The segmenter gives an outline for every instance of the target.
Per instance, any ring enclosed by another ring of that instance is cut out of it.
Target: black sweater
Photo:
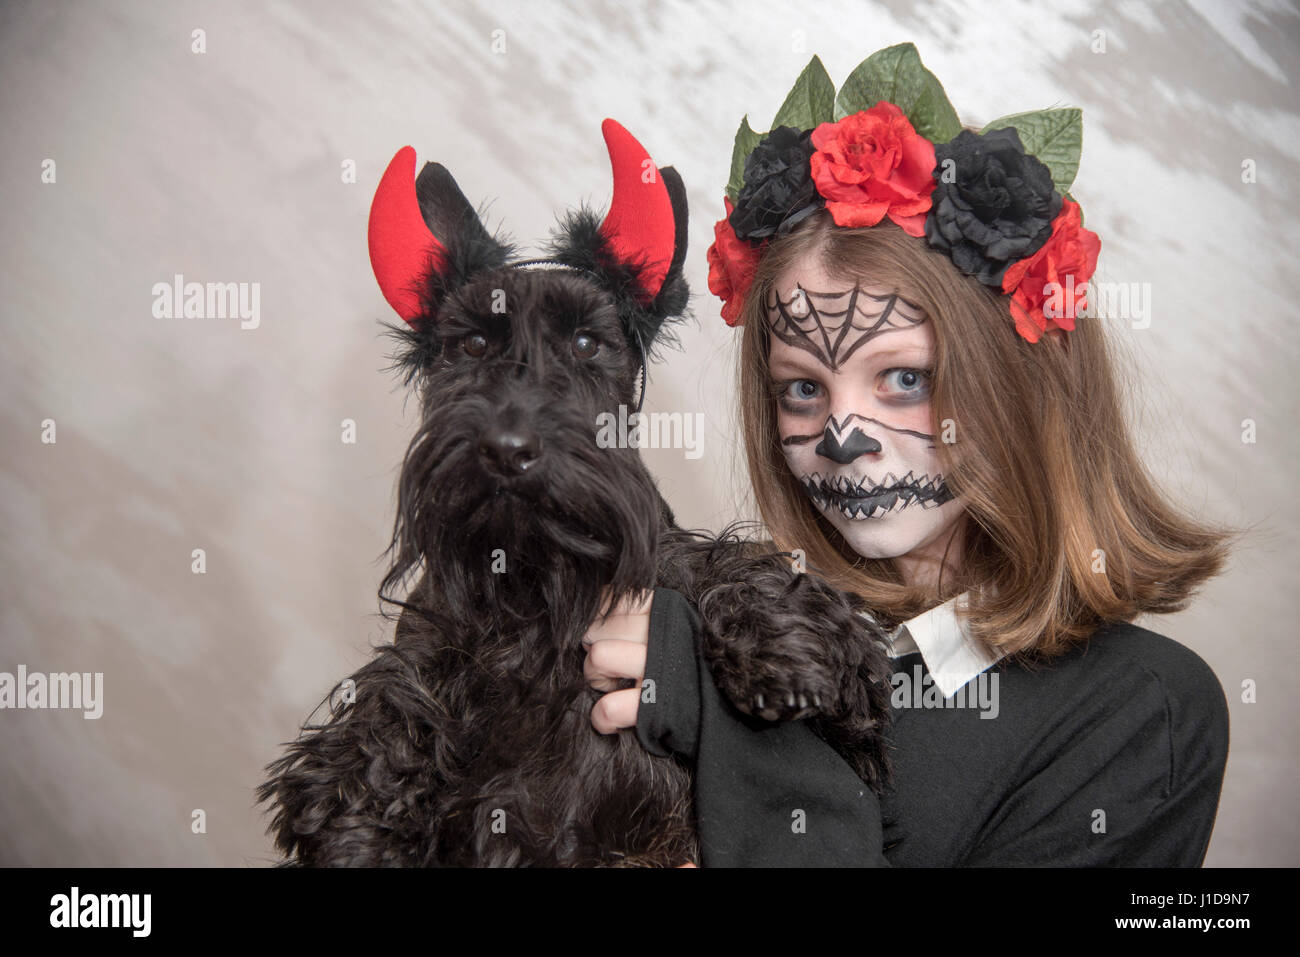
[[[1195,653],[1166,638],[1128,623],[1100,628],[1085,644],[1033,669],[1004,659],[965,689],[969,707],[913,707],[920,699],[899,679],[889,737],[894,763],[893,784],[878,801],[841,758],[803,722],[771,724],[743,716],[721,697],[700,654],[699,618],[678,592],[657,588],[651,611],[646,677],[653,681],[653,702],[644,693],[635,732],[644,748],[660,756],[675,753],[694,763],[696,814],[704,866],[1199,866],[1203,861],[1215,818],[1228,749],[1228,712],[1224,693],[1212,670]],[[922,657],[917,652],[894,660],[895,671],[927,684]],[[996,673],[996,709],[977,706],[972,692],[979,680],[990,690]]]

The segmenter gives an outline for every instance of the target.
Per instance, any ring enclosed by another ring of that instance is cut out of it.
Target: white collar
[[[933,681],[947,698],[998,661],[1004,654],[992,656],[971,636],[964,614],[969,593],[964,593],[899,625],[889,640],[891,658],[919,651]]]

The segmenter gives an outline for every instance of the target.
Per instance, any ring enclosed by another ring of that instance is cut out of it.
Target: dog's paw
[[[795,571],[782,556],[737,553],[712,563],[713,582],[699,593],[698,608],[704,626],[703,651],[718,688],[738,710],[768,721],[787,721],[819,716],[839,724],[859,716],[874,721],[875,699],[863,700],[864,678],[887,671],[879,641],[882,634],[874,621],[860,614],[852,595],[837,590],[816,576]]]
[[[819,641],[813,632],[817,622],[783,622],[757,618],[706,621],[703,652],[718,689],[739,711],[767,721],[791,721],[818,715],[835,715],[840,710],[844,677],[833,658],[822,655]]]

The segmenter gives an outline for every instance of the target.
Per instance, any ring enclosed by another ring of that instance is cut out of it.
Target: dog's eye
[[[596,355],[599,350],[599,342],[593,337],[585,333],[576,333],[573,338],[571,346],[573,353],[577,358],[587,359]]]
[[[480,334],[472,334],[463,338],[462,347],[465,353],[470,356],[475,358],[483,356],[486,352],[488,343],[486,337]]]

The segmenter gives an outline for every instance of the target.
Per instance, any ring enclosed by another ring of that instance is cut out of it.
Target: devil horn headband
[[[635,269],[637,298],[647,303],[658,296],[673,263],[678,231],[674,209],[665,180],[642,145],[617,121],[605,118],[602,129],[612,168],[614,196],[598,232],[616,263]],[[401,318],[412,324],[425,312],[419,289],[430,272],[445,274],[449,259],[446,236],[439,238],[426,220],[417,193],[415,149],[408,145],[397,151],[383,175],[372,202],[368,228],[368,246],[373,269],[385,298]],[[442,175],[456,189],[447,172],[436,164],[426,164],[421,177]]]

